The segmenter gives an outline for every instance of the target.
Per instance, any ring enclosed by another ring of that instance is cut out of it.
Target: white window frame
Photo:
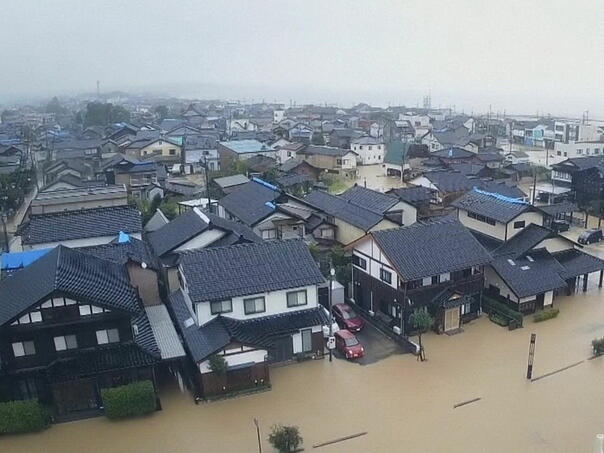
[[[303,306],[308,304],[307,292],[305,288],[304,290],[291,291],[286,293],[286,303],[288,308]],[[290,296],[294,296],[295,294],[295,303],[290,303]],[[300,295],[303,295],[302,300],[303,298],[303,302],[300,302],[301,299]]]
[[[260,297],[255,297],[243,299],[244,309],[244,313],[247,315],[262,313],[266,312],[266,304],[265,297],[263,296],[258,296]],[[254,310],[253,311],[249,311],[247,305],[252,302],[253,301],[254,306]],[[257,309],[259,301],[263,302],[262,303],[262,308],[261,310]]]

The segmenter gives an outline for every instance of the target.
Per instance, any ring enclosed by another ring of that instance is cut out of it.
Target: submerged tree
[[[413,327],[418,330],[419,353],[419,357],[422,362],[426,360],[423,346],[422,341],[422,334],[432,327],[434,323],[434,318],[430,315],[425,307],[421,309],[416,309],[410,316],[410,322]]]
[[[291,453],[296,451],[303,442],[303,439],[300,434],[297,426],[292,426],[274,425],[268,439],[272,446],[280,453]]]

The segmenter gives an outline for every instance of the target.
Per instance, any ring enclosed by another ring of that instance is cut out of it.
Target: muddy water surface
[[[180,394],[176,388],[165,389],[162,394],[164,410],[146,418],[113,423],[101,418],[58,425],[40,434],[0,439],[0,452],[5,453],[64,453],[257,452],[256,435],[252,420],[258,417],[264,438],[270,425],[278,422],[298,425],[305,440],[306,451],[326,452],[411,452],[415,453],[522,452],[592,452],[594,434],[604,431],[604,358],[587,361],[567,370],[532,383],[525,379],[530,332],[538,333],[534,376],[542,375],[585,359],[590,355],[590,341],[597,336],[604,336],[604,292],[592,287],[589,293],[555,300],[561,310],[559,318],[535,325],[528,317],[525,328],[510,332],[483,318],[464,327],[466,332],[453,336],[426,335],[425,342],[428,361],[420,364],[411,355],[395,355],[365,366],[338,360],[330,363],[326,360],[308,362],[272,370],[273,391],[214,403],[195,405],[189,395]],[[368,432],[366,436],[316,449],[311,445],[360,432]],[[482,400],[454,409],[453,405],[475,398]],[[265,440],[262,451],[273,452]]]

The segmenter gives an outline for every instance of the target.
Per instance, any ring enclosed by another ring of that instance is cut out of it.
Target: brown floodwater
[[[558,318],[537,324],[527,317],[525,328],[510,332],[483,318],[465,326],[465,332],[452,336],[429,334],[424,337],[428,362],[420,363],[412,355],[394,355],[365,367],[340,360],[320,360],[272,369],[272,391],[224,401],[195,405],[189,395],[180,393],[175,386],[162,391],[163,410],[143,419],[113,422],[100,418],[57,425],[42,433],[0,439],[1,453],[64,453],[257,452],[257,445],[253,417],[258,418],[262,432],[264,453],[273,451],[265,439],[270,426],[275,423],[294,424],[300,427],[306,451],[329,452],[410,452],[414,453],[523,452],[592,452],[595,433],[604,432],[604,357],[586,361],[565,371],[531,383],[525,379],[530,333],[537,333],[534,376],[539,376],[586,359],[591,355],[590,342],[595,336],[604,336],[604,291],[596,289],[594,280],[588,293],[555,299],[561,312]],[[311,445],[366,431],[364,436],[316,449]],[[453,405],[476,398],[481,400],[458,408]]]

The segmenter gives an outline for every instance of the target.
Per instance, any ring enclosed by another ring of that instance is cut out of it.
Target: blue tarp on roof
[[[130,242],[130,235],[127,234],[122,231],[120,231],[118,237],[118,243],[125,243]]]
[[[21,252],[5,253],[0,255],[0,269],[6,270],[9,269],[16,269],[26,267],[40,258],[53,249],[49,248],[48,249],[44,249]]]

